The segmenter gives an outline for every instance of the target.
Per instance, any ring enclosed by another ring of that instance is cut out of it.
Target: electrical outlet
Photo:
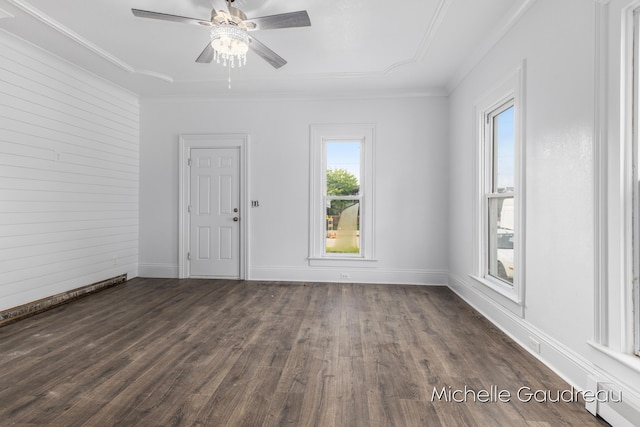
[[[536,353],[540,353],[540,342],[535,339],[534,337],[530,336],[529,337],[529,345]]]
[[[113,256],[112,261],[113,265],[117,265],[117,257],[115,256]]]
[[[340,273],[340,278],[343,279],[347,279],[349,278],[349,274],[347,273]]]

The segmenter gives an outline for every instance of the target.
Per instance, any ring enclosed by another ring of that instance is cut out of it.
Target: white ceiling
[[[224,97],[253,96],[366,96],[444,94],[451,90],[534,0],[407,0],[403,2],[376,0],[237,0],[232,4],[244,11],[249,18],[307,9],[312,27],[256,31],[251,34],[289,62],[277,71],[253,52],[249,52],[246,67],[231,69],[232,89],[227,88],[228,69],[216,63],[202,64],[194,62],[209,40],[208,28],[136,17],[130,11],[135,8],[208,20],[212,8],[223,9],[225,0],[0,0],[0,29],[10,32],[142,96],[175,97],[207,96]]]

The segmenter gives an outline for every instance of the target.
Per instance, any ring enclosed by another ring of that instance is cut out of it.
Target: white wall
[[[450,95],[450,162],[449,283],[454,290],[527,348],[531,336],[541,344],[540,358],[570,382],[582,389],[587,388],[587,376],[593,376],[600,381],[609,381],[614,389],[625,391],[626,403],[640,407],[640,371],[632,369],[620,370],[614,361],[603,364],[588,341],[594,336],[595,250],[595,206],[594,194],[596,157],[594,153],[597,79],[595,75],[596,51],[596,10],[607,2],[576,0],[537,0],[520,20],[494,47]],[[526,75],[524,108],[526,182],[525,273],[526,290],[524,316],[520,318],[496,302],[489,291],[468,276],[474,273],[474,242],[473,237],[476,139],[473,108],[484,92],[501,81],[524,59],[526,66]],[[619,9],[610,12],[612,19],[620,19]]]
[[[352,269],[349,281],[416,283],[445,283],[447,264],[447,194],[446,190],[447,162],[447,100],[443,98],[409,98],[401,99],[327,100],[143,100],[141,104],[141,142],[140,275],[173,277],[177,275],[178,206],[178,135],[193,133],[248,133],[250,137],[250,168],[249,199],[260,201],[260,207],[250,210],[250,233],[249,273],[251,279],[340,281],[339,269],[308,267],[309,185],[309,125],[324,123],[373,123],[377,125],[375,214],[377,263],[374,269]]]
[[[0,311],[125,273],[132,277],[137,274],[138,250],[138,200],[139,112],[137,98],[61,60],[0,31]]]

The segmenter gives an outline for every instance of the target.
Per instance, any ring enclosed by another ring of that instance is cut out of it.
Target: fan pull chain
[[[229,62],[228,67],[228,88],[230,91],[231,87],[231,65]]]

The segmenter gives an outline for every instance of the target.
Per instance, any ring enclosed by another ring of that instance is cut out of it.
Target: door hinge
[[[191,166],[191,158],[189,158],[187,164],[188,162],[188,166]]]
[[[190,252],[188,252],[187,255],[187,260],[191,260]]]
[[[187,213],[191,213],[191,205],[188,205],[187,211],[189,212]]]

